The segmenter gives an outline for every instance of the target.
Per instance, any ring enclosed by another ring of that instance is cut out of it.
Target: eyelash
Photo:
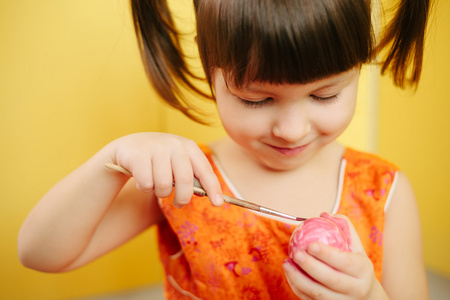
[[[310,95],[310,97],[317,101],[322,102],[331,103],[338,99],[340,95],[340,93],[337,93],[337,94],[327,97],[322,97],[314,95]]]
[[[267,98],[263,100],[259,101],[251,101],[241,98],[239,98],[244,105],[244,106],[252,108],[259,108],[264,106],[265,105],[269,104],[273,99],[274,98]]]
[[[259,101],[252,101],[241,98],[239,98],[244,105],[244,106],[252,108],[259,108],[270,103],[273,99],[274,98],[267,98],[263,100]],[[337,94],[330,96],[326,97],[322,97],[314,95],[310,95],[311,98],[315,100],[324,104],[331,103],[335,101],[339,98],[340,94],[341,93],[337,93]]]

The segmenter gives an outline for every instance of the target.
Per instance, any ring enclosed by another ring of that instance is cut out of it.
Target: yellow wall
[[[43,274],[23,268],[19,263],[16,252],[16,238],[21,223],[30,209],[55,182],[90,156],[109,141],[119,136],[136,131],[156,128],[158,121],[156,112],[162,108],[147,99],[152,97],[140,66],[140,62],[133,39],[125,1],[0,1],[0,101],[1,171],[0,234],[1,238],[0,299],[60,299],[102,292],[107,290],[128,288],[159,280],[161,276],[161,267],[155,264],[156,252],[153,246],[154,232],[148,232],[135,241],[112,254],[81,270],[61,275]]]
[[[17,258],[16,241],[19,228],[30,209],[52,185],[114,138],[138,131],[165,131],[180,134],[202,142],[208,142],[224,134],[220,127],[210,128],[196,124],[159,103],[146,80],[139,56],[126,0],[85,0],[69,1],[47,0],[37,1],[0,1],[0,157],[1,161],[0,218],[0,299],[63,299],[112,292],[152,284],[161,280],[162,272],[157,259],[154,230],[150,230],[128,244],[84,268],[65,274],[42,274],[22,267]],[[374,120],[374,115],[368,113],[370,106],[365,96],[370,90],[370,74],[364,71],[362,78],[361,99],[357,108],[357,117],[341,141],[361,149],[369,149],[372,142],[367,133]],[[194,21],[191,12],[174,0],[174,8],[186,23]],[[191,34],[187,39],[189,48],[193,38]]]
[[[450,242],[449,238],[450,228],[450,219],[447,214],[450,209],[450,198],[448,190],[450,179],[450,103],[449,99],[450,63],[450,1],[437,1],[427,39],[422,80],[418,89],[414,96],[411,91],[401,91],[393,87],[388,78],[383,78],[380,103],[380,154],[398,164],[411,180],[417,196],[423,225],[425,261],[429,267],[445,275],[450,276]]]
[[[17,234],[21,224],[29,211],[44,193],[62,177],[84,161],[108,142],[120,136],[139,131],[183,131],[200,142],[206,142],[221,134],[220,127],[210,128],[194,124],[187,133],[184,125],[174,125],[171,120],[182,119],[157,101],[145,77],[136,44],[127,0],[67,1],[49,0],[39,1],[0,1],[0,134],[1,138],[0,155],[1,162],[0,217],[0,299],[63,299],[127,289],[159,282],[162,277],[162,269],[158,261],[155,243],[155,232],[150,230],[130,243],[90,265],[76,271],[65,274],[44,274],[23,268],[18,261],[16,246]]]

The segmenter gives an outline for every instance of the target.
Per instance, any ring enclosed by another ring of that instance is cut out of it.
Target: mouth
[[[270,147],[280,154],[287,157],[292,157],[297,155],[304,151],[305,149],[309,144],[291,148],[287,147],[279,147],[271,145],[269,145]]]

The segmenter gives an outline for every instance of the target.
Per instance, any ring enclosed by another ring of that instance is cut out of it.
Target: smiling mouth
[[[279,153],[284,156],[290,157],[295,156],[299,154],[304,151],[304,149],[309,145],[307,144],[305,145],[293,148],[275,147],[277,146],[270,145],[270,147]]]

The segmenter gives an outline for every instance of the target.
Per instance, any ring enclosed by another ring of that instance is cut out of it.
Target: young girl
[[[137,133],[112,141],[85,163],[54,186],[37,204],[24,223],[19,236],[19,256],[25,266],[45,272],[63,272],[78,268],[121,245],[152,225],[158,228],[160,257],[166,273],[165,282],[166,298],[174,299],[427,299],[427,287],[422,257],[419,217],[413,193],[408,180],[395,166],[375,156],[343,147],[335,141],[351,121],[355,106],[359,71],[362,64],[370,62],[380,51],[387,55],[381,70],[391,71],[397,85],[417,84],[421,68],[424,37],[429,7],[429,0],[400,0],[395,16],[379,42],[375,43],[371,20],[370,0],[195,0],[198,45],[203,67],[223,124],[229,136],[210,145],[199,145],[183,137],[162,133]],[[190,82],[195,77],[187,67],[180,50],[177,34],[165,1],[132,0],[133,16],[145,64],[154,86],[166,101],[192,118],[201,121],[185,99],[179,86],[188,87],[201,94]],[[291,259],[287,259],[289,239],[298,222],[274,218],[223,203],[222,194],[239,197],[282,212],[301,217],[313,217],[327,211],[326,217],[344,219],[352,232],[352,252],[344,252],[320,243],[314,243]],[[209,200],[192,195],[194,177],[199,180],[209,196]],[[117,164],[129,170],[132,177],[104,168],[105,163]],[[337,213],[347,216],[331,216]]]

